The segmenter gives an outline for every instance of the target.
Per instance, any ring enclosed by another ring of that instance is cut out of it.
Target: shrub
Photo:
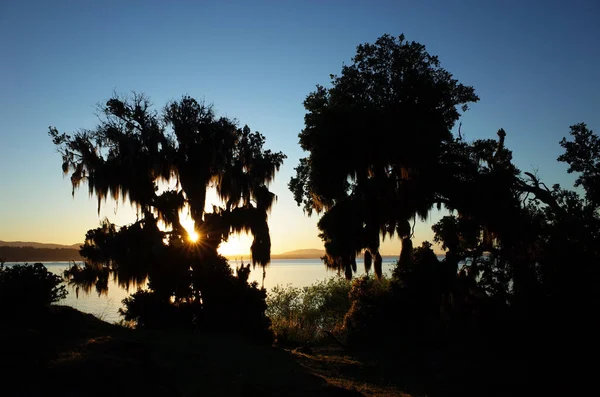
[[[271,320],[271,327],[275,334],[278,344],[295,344],[318,343],[327,337],[328,332],[338,333],[341,328],[344,317],[350,306],[349,294],[351,283],[340,277],[335,277],[319,282],[307,287],[301,288],[289,286],[275,286],[267,296],[267,314]]]
[[[387,353],[391,353],[393,348],[405,352],[423,347],[432,347],[450,338],[449,330],[452,320],[456,320],[456,308],[459,304],[459,295],[455,294],[450,298],[449,289],[453,279],[452,270],[448,264],[439,261],[431,248],[431,244],[424,242],[422,246],[414,249],[407,261],[397,263],[391,279],[380,282],[364,277],[356,280],[353,284],[350,294],[352,305],[344,321],[344,329],[348,344],[353,347],[371,349],[384,346]],[[383,335],[389,335],[394,339],[389,343],[381,343]]]
[[[272,344],[274,338],[270,329],[270,321],[265,312],[267,308],[266,299],[266,291],[258,287],[256,282],[248,283],[246,274],[236,278],[228,273],[214,274],[206,279],[212,280],[210,285],[202,289],[206,294],[210,293],[210,299],[199,299],[195,297],[190,299],[177,298],[174,294],[162,293],[152,290],[139,290],[122,301],[124,308],[118,310],[126,322],[135,323],[136,327],[151,329],[170,328],[184,328],[212,332],[226,332],[241,333],[259,343]],[[154,286],[151,281],[150,287]]]
[[[41,310],[53,303],[57,302],[66,297],[67,293],[62,278],[48,271],[42,263],[6,266],[2,263],[0,266],[0,312],[4,315],[8,315],[12,316],[22,314],[26,315],[32,311]]]
[[[161,297],[156,292],[145,290],[138,290],[137,292],[126,298],[122,301],[124,308],[119,309],[120,314],[123,316],[125,321],[131,322],[135,322],[137,327],[150,329],[157,328],[176,327],[187,323],[189,327],[192,323],[190,314],[185,312],[184,305],[175,305]]]
[[[299,318],[302,308],[301,289],[290,285],[284,286],[276,285],[268,295],[267,300],[267,315],[271,320],[271,327],[278,343],[287,343],[291,341],[306,340],[306,335],[301,335],[301,330]]]
[[[351,306],[344,318],[343,327],[343,332],[348,344],[356,347],[365,344],[371,346],[376,343],[389,328],[389,322],[396,322],[395,314],[391,309],[393,297],[392,297],[389,280],[385,278],[378,280],[372,277],[364,276],[354,280],[349,295]]]

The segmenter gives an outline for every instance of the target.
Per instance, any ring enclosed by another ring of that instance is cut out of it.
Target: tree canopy
[[[83,183],[87,183],[89,194],[97,196],[99,212],[102,200],[110,197],[129,201],[136,206],[144,218],[152,219],[154,215],[168,227],[173,227],[172,236],[186,237],[179,218],[180,211],[187,205],[203,242],[214,248],[227,238],[230,231],[249,231],[255,238],[252,247],[253,261],[265,266],[270,260],[270,241],[268,233],[267,214],[274,202],[276,196],[267,189],[286,156],[281,153],[262,149],[266,139],[259,132],[252,132],[247,125],[240,129],[233,120],[215,115],[212,107],[188,97],[169,103],[160,114],[152,110],[149,100],[144,95],[134,95],[130,100],[113,97],[100,109],[104,118],[95,130],[82,130],[72,135],[60,134],[56,128],[50,128],[50,134],[63,157],[63,173],[71,173],[73,191]],[[206,191],[211,186],[215,186],[219,196],[225,204],[225,208],[214,206],[212,212],[206,212]],[[174,181],[178,184],[175,189],[161,189],[161,183],[168,184]]]
[[[404,36],[394,37],[385,34],[373,44],[359,44],[351,65],[342,67],[341,75],[331,75],[331,88],[320,86],[305,99],[305,127],[299,135],[301,148],[308,152],[308,157],[302,158],[289,185],[297,202],[309,215],[313,211],[324,212],[319,224],[327,253],[325,261],[328,266],[344,269],[348,275],[354,266],[356,254],[366,248],[365,265],[370,265],[369,258],[378,256],[380,237],[396,235],[404,239],[403,245],[408,248],[410,244],[411,228],[408,221],[418,215],[425,218],[432,206],[441,202],[437,188],[446,174],[440,159],[447,146],[453,139],[451,130],[460,115],[459,110],[466,111],[468,104],[479,100],[473,88],[460,83],[446,70],[442,68],[437,57],[429,54],[423,45],[405,40]]]
[[[49,134],[62,156],[64,173],[70,175],[74,193],[81,184],[87,184],[89,195],[98,198],[98,212],[103,201],[109,197],[128,201],[138,209],[138,220],[132,224],[118,228],[107,220],[97,229],[89,231],[81,251],[91,267],[110,268],[125,285],[142,280],[149,274],[151,289],[165,300],[189,301],[194,299],[205,307],[225,292],[217,292],[215,278],[228,279],[231,272],[225,260],[216,253],[219,246],[232,233],[248,231],[254,238],[251,248],[252,262],[264,267],[269,263],[271,246],[267,218],[276,198],[268,187],[285,159],[285,154],[264,149],[265,137],[258,132],[252,132],[248,126],[239,127],[233,119],[216,116],[212,107],[187,96],[169,103],[160,111],[154,110],[147,96],[135,94],[130,98],[113,97],[100,107],[101,121],[95,129],[78,131],[72,134],[61,133],[55,128],[50,128]],[[187,206],[199,238],[197,244],[192,244],[180,218],[181,211]],[[207,190],[214,187],[222,204],[206,205]],[[158,228],[161,221],[165,230]]]

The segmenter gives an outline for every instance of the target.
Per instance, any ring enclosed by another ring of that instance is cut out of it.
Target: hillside
[[[325,250],[321,249],[300,249],[277,254],[273,254],[271,259],[311,259],[320,258],[325,255]],[[396,254],[391,255],[381,254],[385,258],[392,258],[397,259],[398,255]],[[362,253],[356,256],[358,259],[363,257]],[[437,256],[442,254],[436,252]]]
[[[322,249],[300,249],[286,252],[278,254],[273,254],[271,259],[310,259],[319,258],[325,255],[325,251]]]
[[[63,261],[81,261],[82,259],[78,249],[68,248],[36,248],[29,246],[0,246],[0,260],[8,262],[40,262]]]
[[[53,249],[73,249],[78,250],[81,244],[64,245],[51,243],[26,242],[20,241],[4,241],[0,240],[0,247],[6,247],[4,246],[13,247],[30,247],[38,249],[40,248]]]

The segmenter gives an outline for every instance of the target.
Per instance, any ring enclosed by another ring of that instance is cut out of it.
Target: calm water
[[[267,269],[263,286],[268,290],[277,285],[285,285],[290,284],[296,287],[302,287],[310,285],[317,281],[324,280],[337,275],[336,271],[327,270],[320,259],[282,259],[273,260]],[[121,301],[137,289],[131,288],[127,290],[118,286],[115,281],[110,281],[108,294],[99,296],[94,290],[89,295],[80,291],[78,298],[73,288],[67,287],[69,294],[60,304],[71,306],[83,312],[90,313],[108,322],[118,322],[121,318],[117,310],[122,306]],[[45,262],[45,266],[52,272],[62,276],[63,271],[70,265],[66,262]],[[389,276],[396,260],[394,257],[383,257],[383,273]],[[262,281],[262,270],[258,267],[250,273],[250,281],[257,281],[260,285]],[[364,275],[364,268],[361,258],[358,262],[358,275]],[[229,261],[232,268],[240,264],[236,261]]]

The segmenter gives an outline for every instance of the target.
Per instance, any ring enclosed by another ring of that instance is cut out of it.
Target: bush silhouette
[[[42,310],[51,304],[57,302],[66,297],[67,292],[62,282],[62,278],[48,271],[44,265],[40,263],[36,263],[32,265],[27,264],[7,266],[0,263],[0,315],[12,318],[16,316],[27,316],[33,312]]]

